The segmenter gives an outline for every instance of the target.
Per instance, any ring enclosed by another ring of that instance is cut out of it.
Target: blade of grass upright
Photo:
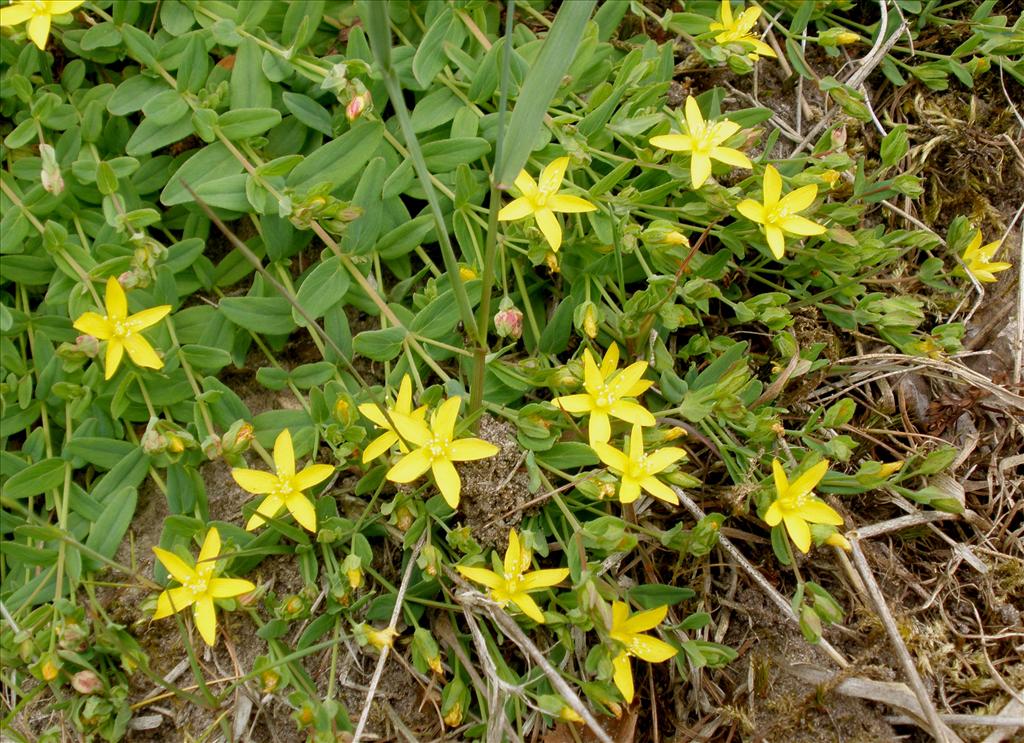
[[[525,164],[549,106],[573,59],[596,0],[575,0],[562,4],[535,63],[527,75],[513,111],[504,140],[501,161],[497,170],[499,188],[506,189]]]
[[[423,188],[433,217],[446,271],[449,275],[454,295],[466,333],[474,337],[480,347],[486,347],[486,338],[480,338],[469,298],[459,273],[459,269],[437,196],[417,137],[413,129],[397,76],[391,64],[390,48],[391,44],[388,3],[379,0],[365,4],[366,13],[365,17],[370,44],[377,62],[381,70],[390,101],[395,110],[414,169]]]

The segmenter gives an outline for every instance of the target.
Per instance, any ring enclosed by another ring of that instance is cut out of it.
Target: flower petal
[[[599,368],[589,348],[584,350],[583,356],[584,376],[584,387],[590,395],[596,396],[603,385],[605,379],[608,375],[603,371],[606,365],[604,360]]]
[[[641,360],[631,364],[616,375],[609,385],[612,396],[617,397],[625,396],[627,391],[634,387],[647,371],[649,362]]]
[[[752,5],[744,10],[736,21],[735,26],[736,30],[743,34],[748,33],[753,27],[761,13],[761,8],[756,5]]]
[[[649,141],[652,146],[672,152],[687,152],[693,149],[692,137],[688,134],[670,134],[651,137]]]
[[[505,206],[499,211],[497,219],[500,221],[511,221],[520,219],[526,217],[534,212],[534,205],[526,198],[517,198]]]
[[[367,445],[363,452],[362,461],[365,464],[386,453],[398,440],[398,435],[389,430]]]
[[[492,571],[482,568],[456,565],[456,570],[465,577],[488,588],[495,589],[505,585],[505,580]]]
[[[808,553],[811,543],[811,537],[809,528],[805,520],[796,515],[788,514],[784,514],[783,519],[786,529],[790,536],[793,542],[801,552]]]
[[[519,536],[514,529],[509,531],[508,543],[503,561],[503,568],[506,579],[514,576],[518,576],[523,572],[522,565],[522,549]]]
[[[648,410],[638,403],[625,400],[620,400],[609,407],[609,413],[615,417],[628,422],[645,426],[652,426],[656,425],[656,420],[652,414]]]
[[[723,163],[741,168],[752,169],[753,165],[749,158],[741,151],[733,148],[723,147],[715,147],[710,152],[711,158]]]
[[[631,662],[629,656],[626,652],[622,652],[613,659],[613,680],[615,685],[622,695],[627,704],[631,704],[634,697],[634,693],[633,678],[631,668]]]
[[[6,27],[20,24],[30,19],[33,14],[31,6],[24,2],[23,4],[11,5],[0,7],[0,27]]]
[[[106,340],[112,337],[113,333],[113,328],[111,323],[104,317],[95,312],[87,311],[80,316],[73,324],[73,327],[80,332],[86,334],[91,335],[101,340]]]
[[[293,486],[297,491],[304,491],[314,487],[332,476],[335,471],[335,466],[324,464],[312,464],[296,474],[292,480]]]
[[[667,615],[668,609],[668,605],[664,605],[636,613],[631,616],[624,622],[623,629],[630,634],[643,632],[652,629],[662,623]]]
[[[195,596],[191,589],[183,587],[176,587],[161,592],[158,597],[156,609],[152,617],[153,620],[163,619],[187,608],[195,601]]]
[[[537,183],[524,168],[515,178],[514,183],[517,189],[528,199],[532,199],[536,196],[538,188]]]
[[[648,493],[652,496],[672,505],[678,505],[679,501],[677,494],[667,485],[652,475],[640,481],[640,486]]]
[[[528,592],[556,585],[567,578],[570,572],[567,568],[560,568],[558,569],[551,569],[539,570],[528,573],[522,577],[519,584],[521,591]]]
[[[413,451],[406,455],[390,468],[386,475],[387,480],[398,483],[409,483],[423,475],[431,466],[432,457],[427,449],[421,448]]]
[[[647,472],[655,474],[660,472],[678,461],[685,459],[687,453],[683,449],[676,447],[664,447],[649,453],[647,457]]]
[[[439,436],[450,440],[453,436],[456,423],[462,400],[458,397],[453,397],[445,400],[438,408],[433,417],[431,427],[435,436]]]
[[[210,581],[208,592],[212,598],[230,598],[254,591],[256,587],[252,582],[240,579],[224,578],[217,578]]]
[[[837,526],[842,525],[844,521],[841,515],[830,506],[822,501],[811,499],[802,503],[799,509],[799,514],[802,518],[811,523],[832,525]]]
[[[773,459],[772,464],[772,469],[774,482],[778,498],[783,498],[788,496],[789,490],[789,481],[781,463],[777,459]]]
[[[194,568],[188,565],[184,560],[174,553],[159,547],[153,547],[154,554],[167,570],[171,577],[182,584],[192,581],[197,577]]]
[[[273,449],[273,458],[275,471],[279,478],[283,479],[295,476],[295,461],[293,444],[289,429],[285,428],[280,432],[275,441]]]
[[[790,484],[788,493],[790,497],[796,500],[800,500],[811,493],[814,487],[818,485],[828,471],[829,465],[829,460],[821,460],[805,472],[798,477]]]
[[[194,608],[194,615],[196,626],[203,640],[210,646],[214,645],[216,638],[216,619],[213,599],[208,596],[202,596],[197,599]]]
[[[256,512],[251,516],[246,525],[246,530],[251,531],[263,525],[269,519],[276,517],[284,505],[282,498],[274,493],[264,498],[257,508]]]
[[[626,471],[628,467],[628,458],[625,453],[618,450],[606,443],[602,442],[596,442],[591,446],[597,454],[601,462],[615,471],[620,475]]]
[[[782,521],[783,515],[782,509],[778,501],[774,501],[767,509],[764,517],[764,521],[768,526],[773,527],[777,525]]]
[[[641,490],[639,483],[635,479],[628,477],[623,477],[619,490],[618,496],[621,503],[628,504],[636,501],[639,497]]]
[[[131,334],[124,337],[122,342],[124,347],[132,361],[138,366],[146,368],[157,369],[162,368],[164,364],[163,360],[155,351],[151,345],[143,336],[136,334]]]
[[[555,212],[572,213],[592,212],[597,210],[597,206],[582,198],[571,195],[557,194],[550,197],[547,202],[548,208]]]
[[[593,447],[595,443],[608,441],[611,435],[610,422],[607,414],[603,412],[593,411],[591,414],[588,426],[589,445]]]
[[[690,166],[691,174],[691,182],[694,189],[699,189],[707,180],[711,174],[711,162],[709,156],[701,152],[695,152],[692,154]]]
[[[827,228],[809,219],[800,216],[792,215],[779,220],[778,225],[787,233],[803,236],[808,236],[821,234],[827,231]]]
[[[785,239],[782,230],[773,224],[765,225],[765,236],[770,249],[774,257],[779,260],[783,259],[785,252]]]
[[[127,301],[125,293],[119,282],[115,277],[111,276],[107,281],[105,291],[105,303],[106,315],[111,322],[118,321],[124,321],[127,317]]]
[[[562,229],[557,219],[552,211],[547,208],[538,209],[534,214],[536,223],[552,250],[556,253],[561,246],[562,236]]]
[[[453,461],[466,461],[477,460],[494,456],[499,452],[499,448],[491,443],[479,438],[465,438],[453,441],[449,447],[449,458]]]
[[[617,368],[620,356],[619,348],[613,340],[608,347],[601,362],[599,369],[603,378],[608,378]]]
[[[172,308],[171,305],[162,305],[141,311],[132,315],[125,320],[125,326],[131,332],[136,333],[157,323],[169,314]]]
[[[105,379],[108,380],[114,375],[123,357],[124,349],[124,344],[120,338],[114,337],[107,342],[107,347],[105,357]]]
[[[766,210],[771,209],[778,203],[781,194],[782,182],[781,177],[776,168],[770,164],[766,166],[763,178],[763,192],[764,206]]]
[[[279,487],[280,481],[278,477],[267,472],[256,470],[248,469],[232,468],[231,474],[236,483],[245,491],[254,494],[264,494],[271,493]]]
[[[551,401],[554,406],[572,414],[583,414],[588,412],[592,409],[593,403],[592,397],[588,394],[574,394],[570,395],[557,397]]]
[[[207,532],[200,550],[196,563],[196,569],[197,573],[206,573],[207,575],[212,572],[215,566],[215,561],[220,553],[221,547],[221,538],[217,529],[211,527]]]
[[[451,461],[444,459],[435,459],[431,466],[435,482],[448,505],[453,509],[457,509],[459,503],[461,487],[461,480],[457,471]]]
[[[538,624],[544,624],[545,620],[542,611],[534,600],[529,595],[524,592],[518,592],[510,596],[510,600],[528,617]]]
[[[675,656],[678,652],[676,648],[666,642],[656,638],[645,635],[637,635],[630,644],[630,653],[646,662],[657,663],[663,662]]]
[[[763,205],[751,199],[745,199],[737,204],[736,208],[739,213],[751,221],[760,224],[765,223],[765,211]]]
[[[72,10],[83,4],[84,0],[50,0],[49,5],[50,14],[54,16],[68,13]]]
[[[545,167],[540,176],[538,186],[538,190],[543,194],[551,195],[557,192],[563,181],[565,172],[569,164],[569,157],[563,156],[552,161]]]
[[[809,184],[792,191],[780,200],[780,205],[791,213],[802,211],[810,207],[813,203],[817,195],[818,187],[816,184]]]
[[[45,14],[40,14],[32,17],[29,21],[27,27],[27,33],[29,37],[41,51],[45,49],[51,22],[50,16]]]
[[[306,530],[315,533],[317,521],[315,507],[309,498],[302,494],[298,494],[290,497],[285,500],[285,505],[296,521]]]
[[[639,463],[644,454],[643,435],[641,426],[637,423],[633,423],[631,430],[631,434],[629,438],[629,446],[628,455],[631,462]]]
[[[696,136],[704,128],[705,120],[703,117],[698,103],[694,97],[688,95],[684,107],[685,117],[688,130],[691,135]]]

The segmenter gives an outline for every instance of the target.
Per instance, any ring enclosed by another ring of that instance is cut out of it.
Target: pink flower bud
[[[83,670],[74,674],[71,679],[71,684],[73,688],[81,694],[86,695],[96,693],[102,689],[102,682],[96,674],[88,670]]]
[[[507,337],[517,340],[522,336],[523,326],[523,313],[515,307],[511,307],[506,309],[502,309],[497,312],[494,317],[495,328],[498,336],[503,338]]]
[[[367,108],[371,100],[371,94],[367,91],[354,96],[348,104],[346,108],[346,116],[350,123],[355,121]]]
[[[90,358],[94,358],[98,355],[99,349],[99,340],[95,337],[91,335],[79,335],[76,339],[77,350]]]

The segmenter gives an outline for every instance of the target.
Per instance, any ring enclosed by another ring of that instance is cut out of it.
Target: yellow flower
[[[423,475],[428,469],[432,472],[436,485],[452,510],[458,507],[461,487],[461,481],[453,462],[476,460],[493,456],[499,452],[497,446],[478,438],[454,439],[454,430],[461,403],[461,398],[449,398],[433,412],[429,426],[421,419],[405,416],[395,416],[394,421],[402,437],[417,448],[408,453],[388,470],[386,478],[395,483],[409,483]]]
[[[978,230],[961,257],[970,275],[980,282],[990,283],[998,281],[994,274],[1011,268],[1013,264],[1006,262],[993,262],[992,259],[1002,244],[998,241],[982,246],[982,232]]]
[[[47,40],[52,19],[56,16],[63,16],[82,4],[85,0],[16,0],[13,4],[0,8],[0,27],[9,27],[28,21],[27,34],[40,50],[45,50]]]
[[[776,57],[775,52],[757,36],[750,33],[761,13],[761,8],[755,5],[742,11],[738,17],[734,18],[731,6],[730,0],[722,0],[721,5],[719,20],[710,24],[710,31],[718,31],[714,38],[717,43],[723,45],[731,43],[736,43],[751,49],[750,58],[756,61],[759,56]]]
[[[390,627],[378,630],[370,625],[363,625],[362,629],[368,643],[379,650],[381,650],[385,647],[391,647],[398,632],[394,629]]]
[[[171,305],[161,305],[129,316],[126,295],[116,278],[110,277],[107,282],[105,296],[105,316],[89,311],[82,314],[73,324],[74,329],[108,342],[105,357],[105,379],[110,379],[116,371],[125,351],[137,366],[158,369],[163,367],[163,362],[146,339],[141,335],[141,331],[157,323],[171,311]]]
[[[602,442],[594,442],[592,446],[602,462],[610,468],[613,473],[620,476],[619,500],[623,503],[633,503],[639,496],[642,489],[657,498],[672,504],[678,504],[678,498],[672,489],[660,481],[655,475],[686,456],[685,450],[674,447],[664,447],[648,453],[644,452],[642,427],[634,422],[630,438],[628,454]]]
[[[496,602],[503,606],[511,602],[536,623],[545,623],[543,613],[528,593],[550,587],[564,580],[569,574],[569,570],[564,568],[539,570],[526,573],[532,562],[532,551],[522,548],[518,534],[512,529],[509,535],[509,542],[504,558],[502,575],[483,568],[456,565],[456,569],[465,577],[489,588],[489,596]]]
[[[737,209],[741,214],[752,221],[762,225],[769,246],[776,259],[781,259],[784,254],[784,233],[803,236],[816,235],[826,232],[826,227],[796,214],[811,206],[817,195],[818,186],[813,184],[801,187],[781,198],[782,181],[777,169],[767,164],[763,180],[763,204],[748,198],[738,204]]]
[[[782,522],[794,543],[802,552],[808,553],[811,543],[811,536],[808,524],[812,523],[839,526],[843,524],[843,518],[827,504],[813,496],[813,488],[821,481],[828,469],[829,463],[826,459],[819,462],[791,483],[778,460],[773,460],[772,466],[777,498],[769,507],[764,517],[766,523],[773,527]]]
[[[524,169],[515,180],[515,185],[522,195],[501,209],[498,215],[500,221],[518,220],[532,214],[537,224],[553,251],[558,251],[562,238],[562,229],[553,212],[572,213],[590,212],[598,209],[595,205],[579,197],[558,193],[569,161],[569,157],[561,157],[548,164],[541,173],[539,185]]]
[[[613,341],[598,367],[589,349],[584,349],[584,383],[585,393],[556,397],[551,401],[554,405],[574,415],[590,413],[589,438],[591,447],[598,442],[608,442],[611,433],[609,416],[644,426],[653,426],[656,422],[654,416],[638,402],[627,399],[641,394],[652,385],[653,381],[641,379],[648,366],[647,361],[638,361],[620,371],[616,371],[620,354],[616,345]]]
[[[334,472],[334,466],[323,464],[312,464],[296,474],[293,444],[289,429],[283,429],[275,441],[273,455],[275,474],[252,469],[232,468],[231,475],[241,488],[249,493],[266,496],[245,526],[250,531],[264,524],[268,518],[273,518],[284,506],[301,526],[312,532],[316,532],[316,514],[314,504],[303,492],[329,478]]]
[[[699,189],[711,175],[711,159],[736,167],[751,169],[753,165],[746,155],[737,149],[720,146],[742,128],[739,124],[729,121],[721,121],[709,123],[704,119],[696,100],[692,96],[688,96],[685,105],[685,115],[688,134],[671,134],[652,137],[650,141],[652,146],[671,151],[691,153],[690,173],[693,189]]]
[[[162,619],[192,606],[196,625],[204,641],[211,646],[215,643],[216,627],[214,599],[232,598],[255,590],[255,585],[247,580],[214,577],[216,561],[221,549],[221,538],[216,528],[209,528],[195,565],[191,566],[174,553],[157,547],[153,548],[155,555],[171,575],[181,586],[165,590],[158,597],[154,620]]]
[[[876,476],[886,478],[901,470],[904,464],[904,461],[900,460],[894,462],[882,464],[880,462],[880,468]]]
[[[628,705],[632,702],[634,695],[634,687],[630,655],[651,663],[663,662],[677,655],[677,649],[661,640],[642,633],[653,628],[662,622],[667,614],[668,606],[662,606],[630,616],[627,604],[617,600],[612,606],[612,623],[610,637],[625,647],[613,658],[613,680]]]
[[[401,440],[381,411],[379,405],[372,403],[358,405],[359,411],[367,418],[386,431],[365,448],[362,459],[363,463],[367,463],[387,452],[396,442],[402,452],[407,452],[408,448]],[[410,376],[406,373],[401,381],[398,394],[393,407],[386,408],[388,414],[394,422],[396,417],[410,417],[421,422],[425,420],[426,406],[422,406],[414,411],[412,407],[412,382]]]

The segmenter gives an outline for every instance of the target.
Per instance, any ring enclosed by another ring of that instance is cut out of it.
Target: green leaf
[[[298,289],[296,298],[298,302],[309,315],[314,318],[322,317],[330,308],[343,299],[351,283],[351,279],[348,272],[343,266],[339,257],[331,256],[315,267],[303,280]],[[304,325],[305,321],[293,307],[292,316],[296,325]]]
[[[895,126],[884,138],[881,145],[881,159],[883,167],[890,167],[894,165],[905,156],[908,150],[907,124],[900,124]]]
[[[192,367],[201,371],[218,371],[231,363],[231,355],[224,349],[195,344],[189,344],[181,347],[181,352]]]
[[[333,377],[336,369],[334,365],[326,361],[322,361],[314,363],[301,365],[292,370],[290,374],[291,381],[300,389],[308,389],[325,384],[329,380]]]
[[[498,183],[505,187],[509,187],[525,165],[549,106],[571,64],[596,0],[576,0],[561,6],[536,60],[525,80],[509,121],[504,137],[501,161],[496,169]]]
[[[329,183],[332,189],[344,183],[362,170],[376,151],[383,137],[383,128],[379,123],[367,121],[358,125],[338,138],[322,146],[306,157],[304,161],[294,168],[289,175],[287,181],[288,186],[300,190],[306,190],[319,183]]]
[[[239,44],[231,77],[230,95],[230,110],[250,108],[269,108],[272,104],[272,91],[270,83],[262,71],[262,61],[263,51],[253,38],[246,38]]]
[[[333,137],[333,128],[331,124],[331,115],[323,106],[308,96],[290,91],[285,91],[282,96],[285,107],[303,124],[330,137]]]
[[[116,116],[123,116],[141,110],[149,100],[162,92],[169,90],[167,83],[163,80],[140,74],[130,77],[120,84],[108,100],[106,105],[108,112]]]
[[[451,37],[451,43],[457,46],[461,44],[464,28],[451,9],[446,7],[436,18],[417,46],[413,60],[412,67],[413,75],[422,87],[427,88],[431,82],[435,79],[447,62],[443,47],[446,39]],[[457,36],[459,41],[454,41]]]
[[[131,522],[137,505],[137,489],[132,486],[126,486],[120,489],[109,498],[98,520],[93,524],[85,544],[89,548],[109,559],[114,557]]]
[[[430,172],[435,174],[448,172],[455,169],[459,164],[467,164],[475,161],[490,151],[490,144],[484,139],[477,137],[468,137],[464,138],[449,138],[424,144],[422,148],[423,157]]]
[[[406,330],[401,327],[394,327],[378,330],[364,331],[356,335],[353,339],[353,348],[354,352],[367,358],[378,361],[390,361],[397,357],[402,349],[406,335]]]
[[[230,110],[220,115],[217,122],[222,134],[229,140],[234,140],[257,136],[274,127],[281,121],[281,114],[278,110],[270,108],[246,108]]]
[[[658,584],[645,584],[634,588],[629,592],[630,598],[646,610],[666,605],[675,605],[696,595],[694,591],[687,587]]]
[[[62,486],[64,481],[64,473],[65,461],[58,458],[51,458],[40,461],[28,466],[11,476],[4,485],[4,496],[13,499],[21,499],[31,497]]]
[[[193,198],[185,188],[186,182],[194,191],[209,181],[243,172],[243,166],[231,152],[220,141],[207,146],[191,155],[170,179],[160,195],[160,202],[166,206],[192,202]]]
[[[587,466],[593,466],[599,464],[598,458],[591,447],[581,442],[558,442],[546,451],[537,453],[537,459],[553,467],[564,470]]]
[[[125,151],[127,155],[134,156],[148,154],[156,150],[184,139],[193,133],[191,117],[187,113],[174,123],[163,125],[159,124],[149,119],[145,119],[136,129],[126,144]]]
[[[65,459],[72,457],[80,457],[89,463],[106,470],[111,469],[136,448],[131,442],[104,437],[91,437],[75,436],[64,446],[63,455]]]
[[[284,335],[293,331],[296,327],[291,314],[291,305],[284,297],[247,297],[227,297],[220,300],[219,307],[225,316],[232,322],[241,327],[261,334],[272,335]]]

